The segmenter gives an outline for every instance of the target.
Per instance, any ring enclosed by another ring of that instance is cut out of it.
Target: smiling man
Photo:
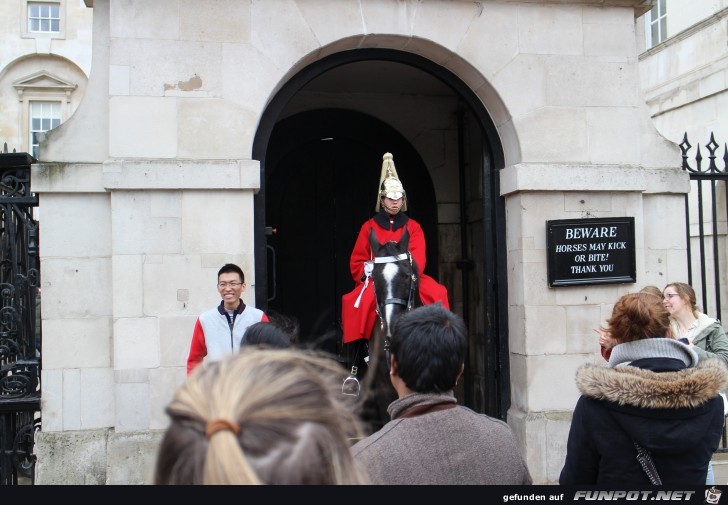
[[[205,312],[198,317],[194,329],[187,362],[187,374],[189,375],[196,366],[202,362],[204,358],[216,360],[238,352],[245,331],[250,325],[262,321],[269,322],[268,316],[262,311],[254,307],[246,306],[241,297],[246,287],[243,271],[238,265],[227,263],[218,272],[217,288],[222,300],[219,306]]]

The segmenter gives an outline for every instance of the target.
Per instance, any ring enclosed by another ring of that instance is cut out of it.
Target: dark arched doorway
[[[428,227],[428,274],[438,277],[436,249],[440,245],[440,281],[446,283],[457,302],[450,305],[468,324],[471,345],[460,398],[472,409],[505,419],[510,403],[508,330],[507,323],[508,290],[505,239],[505,205],[499,189],[499,169],[504,166],[503,151],[496,127],[478,97],[452,72],[417,54],[387,49],[356,49],[331,54],[301,69],[283,85],[264,111],[253,145],[253,158],[261,161],[261,188],[255,199],[256,304],[263,309],[280,307],[308,321],[301,325],[308,338],[323,336],[317,346],[338,353],[337,320],[341,294],[352,286],[348,271],[349,253],[359,226],[374,210],[381,157],[386,150],[394,153],[397,169],[409,194],[414,193],[409,214]],[[402,130],[404,116],[434,110],[444,97],[451,107],[438,117],[440,124],[449,123],[453,140],[434,162],[431,145],[413,142],[412,132],[421,126],[411,124],[407,137]],[[392,108],[412,99],[415,80],[437,80],[446,93],[417,101],[420,107],[396,116],[387,113],[388,105],[375,116],[360,97],[378,94],[374,103],[388,102]],[[363,64],[368,72],[380,65],[386,66],[385,79],[362,81],[356,67]],[[338,77],[311,92],[311,84],[332,75]],[[397,83],[386,90],[389,95],[383,98],[381,90],[384,81]],[[279,275],[290,279],[283,295]],[[265,233],[270,228],[280,228],[275,236]],[[342,100],[341,86],[350,86]],[[286,273],[279,273],[282,262]]]
[[[278,123],[272,133],[266,159],[266,223],[277,231],[268,238],[268,308],[299,320],[301,341],[334,352],[339,352],[341,296],[354,287],[349,268],[349,257],[360,226],[373,215],[383,153],[393,152],[396,167],[408,193],[409,215],[422,223],[426,236],[437,237],[437,206],[430,176],[416,150],[392,127],[373,117],[354,111],[338,109],[323,109],[299,113]],[[428,244],[427,273],[437,278],[438,243],[435,239]]]

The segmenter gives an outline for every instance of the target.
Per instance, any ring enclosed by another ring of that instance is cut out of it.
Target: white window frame
[[[653,7],[645,16],[645,37],[646,49],[649,49],[663,42],[667,39],[667,0],[657,0]],[[657,27],[657,40],[654,40],[652,33],[653,26]]]
[[[38,38],[65,39],[67,13],[66,6],[68,0],[24,0],[22,13],[22,38]],[[32,31],[29,29],[30,25],[30,7],[34,5],[52,5],[58,7],[59,16],[58,31]]]
[[[39,158],[39,152],[40,142],[37,143],[33,142],[35,133],[44,133],[60,125],[62,121],[62,112],[63,106],[62,101],[56,100],[30,100],[28,103],[28,136],[29,148],[28,152],[35,158]],[[34,128],[33,122],[37,119],[41,122],[40,128]],[[42,125],[44,120],[50,124]],[[40,108],[40,110],[33,111],[36,109]]]

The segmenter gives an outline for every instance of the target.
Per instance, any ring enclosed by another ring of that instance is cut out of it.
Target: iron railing
[[[699,143],[696,147],[696,153],[692,161],[689,152],[692,147],[686,132],[680,145],[682,155],[682,169],[688,172],[691,180],[691,192],[685,196],[686,234],[687,240],[688,282],[700,294],[701,308],[704,313],[713,314],[722,321],[726,321],[721,315],[722,308],[721,295],[726,286],[720,282],[726,256],[726,228],[728,221],[728,147],[723,144],[722,169],[718,165],[718,152],[721,146],[716,142],[713,132],[704,147],[708,152],[707,161],[703,158]],[[724,433],[718,452],[728,452],[728,429],[724,423]],[[697,218],[694,229],[691,223],[691,210],[697,212]],[[693,247],[695,243],[698,256],[694,256]]]
[[[33,219],[33,208],[38,205],[38,197],[30,192],[30,165],[37,160],[26,153],[8,153],[6,144],[0,154],[0,486],[34,482],[35,455],[34,450],[35,433],[40,429],[40,328],[36,318],[39,302],[38,222]]]
[[[694,199],[698,212],[697,227],[698,257],[693,259],[690,216],[690,194],[685,196],[688,267],[688,283],[695,287],[696,283],[700,287],[703,312],[715,314],[721,320],[721,263],[720,238],[726,235],[725,225],[728,220],[728,207],[725,203],[728,199],[728,147],[723,146],[723,168],[718,168],[716,151],[720,148],[712,132],[709,141],[705,146],[709,153],[707,167],[703,167],[703,159],[699,144],[696,148],[695,167],[691,167],[687,152],[692,148],[686,132],[680,146],[682,153],[682,169],[689,173],[691,182],[696,190]],[[721,227],[718,212],[721,203],[725,214]],[[700,283],[694,282],[693,270],[698,269]],[[712,262],[712,280],[706,279]],[[706,220],[705,211],[706,207],[710,209],[710,219]],[[719,193],[719,186],[722,181],[723,195]],[[705,184],[709,192],[706,197]],[[706,224],[710,226],[710,230],[706,231]],[[712,261],[709,257],[708,252],[712,253]]]

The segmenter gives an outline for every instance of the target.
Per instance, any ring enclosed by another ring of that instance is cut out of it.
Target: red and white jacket
[[[198,317],[193,332],[192,340],[187,362],[187,375],[206,358],[212,360],[218,360],[226,356],[238,353],[243,335],[248,327],[253,324],[262,321],[269,322],[268,317],[262,310],[247,306],[241,300],[231,319],[222,301],[218,307],[205,312]]]

